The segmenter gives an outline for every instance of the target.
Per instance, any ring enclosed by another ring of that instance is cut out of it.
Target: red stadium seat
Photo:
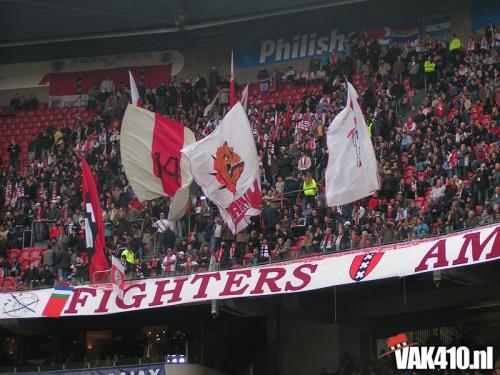
[[[14,289],[15,285],[15,278],[13,277],[7,277],[3,279],[2,284],[2,288],[8,291],[10,291]]]

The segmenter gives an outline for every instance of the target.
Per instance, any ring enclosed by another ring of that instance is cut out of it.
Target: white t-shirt
[[[222,225],[220,224],[215,224],[214,234],[213,236],[217,238],[220,238],[221,237],[221,233]]]

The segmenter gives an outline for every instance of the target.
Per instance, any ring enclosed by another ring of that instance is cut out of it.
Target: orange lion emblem
[[[234,194],[236,193],[236,186],[238,181],[244,170],[244,163],[239,155],[235,152],[233,148],[227,145],[226,141],[222,146],[217,149],[214,159],[214,168],[217,173],[212,173],[216,178],[218,182],[222,184],[221,189],[225,188]]]

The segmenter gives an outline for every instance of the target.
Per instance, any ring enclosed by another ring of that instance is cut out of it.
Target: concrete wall
[[[171,375],[226,375],[219,371],[209,368],[197,365],[191,364],[186,364],[182,365],[166,365],[166,374]]]
[[[323,324],[308,320],[296,315],[291,315],[284,313],[280,322],[282,322],[281,326],[283,349],[283,374],[293,375],[312,374],[319,373],[321,368],[325,367],[328,373],[332,373],[339,368],[340,339],[339,326],[335,324]]]

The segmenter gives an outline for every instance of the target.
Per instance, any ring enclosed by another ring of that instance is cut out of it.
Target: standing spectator
[[[308,173],[305,179],[304,180],[302,188],[303,188],[304,199],[302,205],[303,211],[305,210],[308,204],[312,205],[311,206],[311,207],[315,207],[315,199],[318,191],[318,187],[316,182],[312,177],[311,173]]]
[[[298,162],[298,169],[301,174],[306,175],[309,170],[310,169],[312,164],[311,162],[311,158],[308,156],[306,154],[303,150],[301,153],[301,156]]]
[[[398,55],[396,60],[393,65],[392,70],[393,68],[393,73],[397,81],[402,82],[403,82],[405,69],[405,64],[400,55]]]
[[[13,137],[7,149],[7,154],[8,152],[9,156],[10,165],[14,167],[15,168],[17,168],[18,163],[19,159],[20,149],[19,143],[18,145]]]
[[[222,241],[222,220],[220,217],[216,217],[214,221],[207,226],[207,233],[210,239],[210,252],[219,248]]]
[[[153,227],[157,229],[158,239],[158,252],[163,254],[165,247],[173,247],[173,243],[175,240],[175,236],[172,228],[172,224],[169,220],[165,219],[165,214],[162,212],[159,219],[153,223]],[[173,236],[173,241],[172,239]]]
[[[47,250],[43,253],[42,258],[42,264],[49,269],[49,271],[53,272],[54,268],[53,269],[55,257],[55,252],[51,242],[47,246]]]
[[[480,167],[472,179],[473,183],[473,186],[476,198],[478,204],[483,204],[488,197],[489,193],[489,173],[487,169],[485,163],[481,163]]]
[[[57,274],[58,281],[65,280],[71,267],[71,256],[67,250],[63,250],[60,246],[55,252],[54,257],[54,268]]]
[[[378,72],[381,77],[382,81],[384,85],[387,85],[390,71],[391,71],[391,67],[389,63],[387,62],[382,58],[380,61],[378,68]]]
[[[102,92],[106,92],[108,94],[113,94],[115,91],[115,85],[113,81],[108,75],[102,82],[101,85],[101,90]]]

